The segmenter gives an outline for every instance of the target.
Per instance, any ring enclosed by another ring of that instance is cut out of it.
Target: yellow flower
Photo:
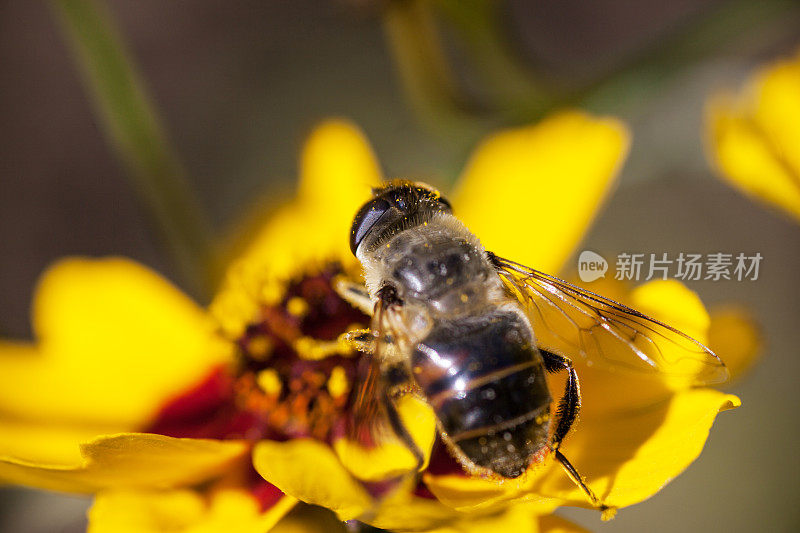
[[[711,98],[707,106],[707,127],[709,138],[709,155],[722,177],[749,196],[780,207],[796,219],[800,219],[800,52],[794,57],[782,60],[761,69],[751,77],[746,87],[739,95],[721,94]]]
[[[449,532],[505,528],[516,531],[579,531],[550,512],[560,505],[589,505],[577,487],[548,458],[531,474],[501,484],[466,476],[437,443],[426,406],[409,399],[400,414],[422,448],[430,451],[421,479],[396,476],[414,465],[402,446],[358,451],[344,441],[342,430],[354,392],[358,353],[337,340],[342,332],[368,325],[368,317],[344,302],[331,288],[336,275],[359,275],[347,238],[351,218],[382,174],[363,136],[347,122],[330,121],[316,128],[303,149],[297,198],[274,214],[228,271],[210,310],[201,309],[157,275],[130,260],[73,258],[58,262],[42,276],[33,304],[34,344],[7,341],[0,344],[0,480],[52,490],[97,494],[90,515],[90,532],[243,532],[333,530],[316,519],[321,511],[302,506],[285,516],[300,501],[328,508],[342,520],[358,519],[386,529]],[[557,272],[576,246],[611,187],[628,147],[628,133],[621,123],[570,111],[548,118],[538,125],[499,133],[486,140],[474,154],[451,198],[456,213],[493,251],[548,272]],[[580,424],[561,447],[595,492],[611,505],[625,507],[650,497],[698,456],[718,411],[739,405],[737,397],[683,383],[639,382],[575,361],[583,385],[584,409]],[[706,342],[711,328],[719,338],[728,339],[694,294],[676,282],[656,282],[619,297]],[[751,355],[752,346],[736,346],[743,361]],[[554,378],[552,391],[564,387]]]

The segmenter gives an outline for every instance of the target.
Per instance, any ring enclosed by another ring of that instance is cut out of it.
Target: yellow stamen
[[[257,378],[257,384],[266,394],[275,396],[279,395],[282,389],[282,382],[276,370],[274,369],[266,369],[258,373]]]
[[[264,305],[275,305],[279,304],[284,294],[284,288],[281,283],[273,282],[266,282],[262,287],[260,291],[261,301],[260,303]]]
[[[271,353],[275,343],[270,338],[263,336],[258,336],[248,340],[247,345],[246,344],[247,355],[253,359],[258,360],[266,360]]]
[[[327,385],[328,390],[332,397],[339,398],[345,395],[349,390],[350,386],[344,368],[340,366],[337,366],[332,369]]]
[[[300,297],[293,297],[287,302],[286,307],[288,313],[296,317],[300,318],[304,316],[308,313],[309,309],[309,305],[306,300]]]

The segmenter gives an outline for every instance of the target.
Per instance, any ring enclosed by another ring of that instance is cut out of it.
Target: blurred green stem
[[[730,47],[745,36],[752,36],[757,28],[772,28],[787,17],[798,16],[798,2],[791,0],[764,0],[756,2],[749,0],[734,0],[710,7],[702,14],[693,16],[692,20],[670,35],[643,50],[621,68],[571,95],[567,102],[601,113],[619,113],[634,110],[646,100],[657,96],[657,90],[673,82],[686,72],[687,68],[697,64],[708,56],[726,47]]]
[[[545,87],[541,80],[515,56],[512,51],[500,17],[501,4],[493,0],[436,0],[436,6],[456,28],[463,37],[471,55],[474,67],[480,70],[492,105],[505,114],[513,121],[526,120],[539,115],[554,105],[555,101],[551,88]]]
[[[731,0],[708,6],[703,13],[694,14],[670,34],[658,40],[632,57],[619,68],[582,87],[560,87],[545,80],[513,53],[503,27],[498,4],[490,0],[400,0],[389,3],[385,19],[393,52],[411,98],[419,107],[438,110],[447,109],[460,111],[460,123],[471,124],[472,128],[522,123],[537,120],[552,109],[563,106],[580,106],[596,112],[630,115],[647,100],[659,95],[659,90],[674,82],[691,67],[709,55],[734,44],[743,35],[753,33],[754,28],[768,28],[780,23],[787,16],[797,12],[798,3],[791,0]],[[454,105],[461,88],[449,70],[448,57],[437,36],[424,37],[435,29],[435,16],[431,12],[432,5],[451,24],[467,47],[470,63],[481,73],[478,81],[484,91],[485,102],[473,102],[472,108]],[[428,56],[427,64],[419,59]]]
[[[447,135],[462,135],[464,131],[475,128],[475,114],[481,111],[469,108],[473,105],[461,91],[444,53],[430,4],[427,0],[405,0],[388,3],[383,19],[384,28],[389,46],[406,92],[415,108],[431,127]]]
[[[129,179],[157,225],[180,273],[191,290],[203,299],[208,295],[201,292],[207,289],[207,271],[210,255],[210,226],[165,135],[154,108],[105,6],[100,2],[93,0],[52,0],[52,6],[66,34],[90,94],[98,121],[126,168]]]

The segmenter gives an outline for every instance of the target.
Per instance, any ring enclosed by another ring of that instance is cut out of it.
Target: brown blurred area
[[[747,305],[763,325],[767,346],[764,359],[748,378],[734,384],[731,390],[743,398],[743,408],[719,417],[702,457],[653,499],[620,512],[615,521],[601,524],[589,511],[567,510],[563,514],[596,531],[793,531],[800,527],[800,463],[795,456],[800,433],[795,381],[800,372],[798,320],[800,316],[800,227],[784,216],[747,200],[712,177],[704,158],[701,132],[703,99],[714,89],[737,86],[759,61],[793,51],[800,42],[800,15],[741,36],[667,83],[642,86],[654,92],[645,104],[627,107],[623,100],[613,109],[633,125],[634,146],[617,191],[586,240],[585,248],[613,252],[761,252],[763,276],[756,282],[698,282],[690,286],[710,305],[733,301]],[[366,131],[388,176],[415,175],[442,184],[454,179],[467,154],[464,145],[423,128],[403,96],[379,21],[380,6],[358,7],[346,2],[192,1],[108,2],[178,152],[220,236],[260,197],[273,205],[290,196],[295,178],[298,149],[305,133],[320,119],[330,116],[350,117]],[[46,2],[7,0],[0,5],[0,295],[0,336],[30,338],[30,300],[38,275],[51,262],[64,255],[123,255],[140,261],[181,284],[97,122],[69,50]],[[502,4],[511,47],[528,66],[566,87],[584,84],[631,61],[683,25],[725,2],[714,0],[647,1],[605,0],[599,2],[510,0]],[[8,488],[0,490],[0,532],[81,531],[86,500]]]

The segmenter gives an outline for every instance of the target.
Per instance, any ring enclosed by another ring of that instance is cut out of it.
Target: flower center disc
[[[261,304],[256,318],[247,326],[243,335],[235,340],[238,356],[234,369],[218,369],[198,386],[168,403],[149,431],[178,437],[231,438],[284,440],[298,438],[312,438],[330,443],[345,430],[359,358],[350,346],[338,340],[342,333],[367,326],[369,318],[340,297],[333,288],[333,280],[343,272],[338,264],[330,264],[318,271],[305,274],[286,284],[275,302]]]

